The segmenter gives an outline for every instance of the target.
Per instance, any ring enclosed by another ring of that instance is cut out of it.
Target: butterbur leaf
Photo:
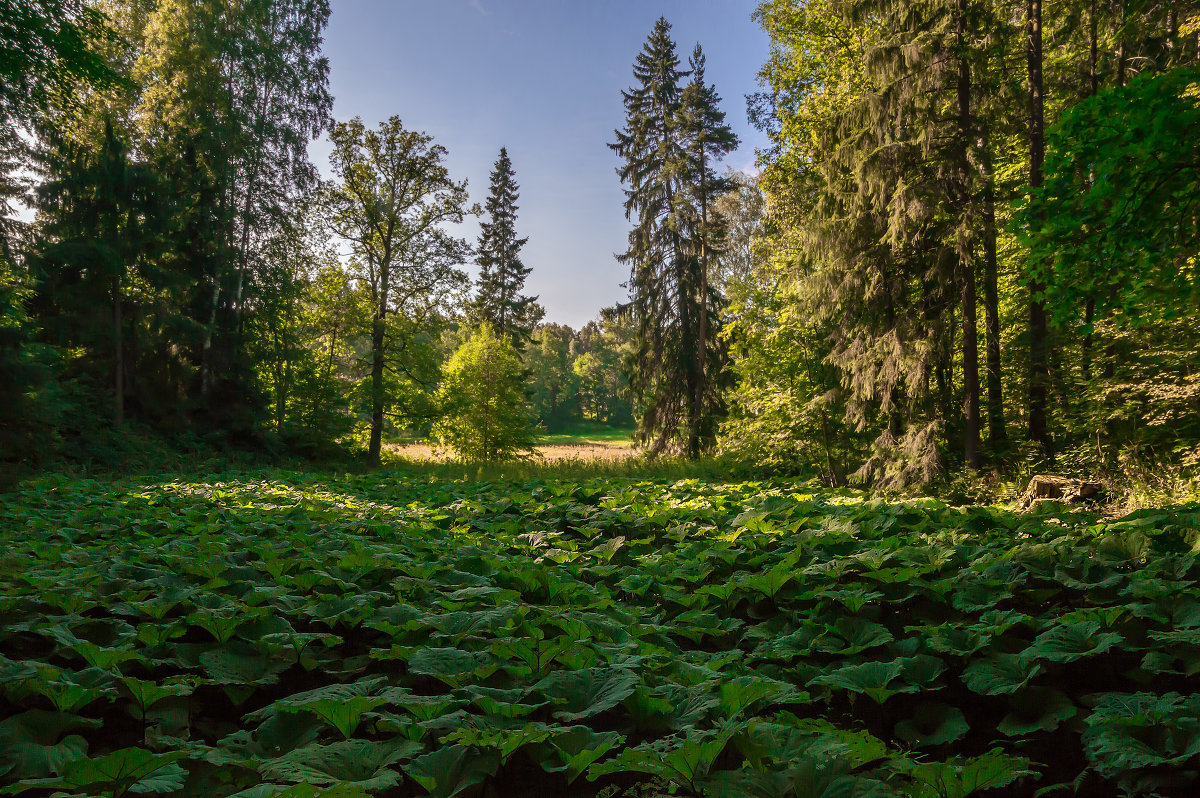
[[[426,790],[434,798],[452,798],[479,784],[498,770],[500,763],[500,753],[495,750],[480,750],[461,745],[446,745],[433,752],[417,758],[404,765],[405,772]]]
[[[42,779],[22,781],[22,786],[90,792],[171,792],[183,788],[186,772],[174,763],[188,755],[183,751],[155,754],[140,748],[126,748],[98,758],[81,758],[66,762],[58,779]]]
[[[623,749],[618,755],[602,763],[594,764],[587,769],[587,778],[591,782],[604,775],[629,771],[645,773],[689,785],[695,784],[699,778],[707,775],[712,765],[725,748],[733,732],[734,728],[728,728],[702,735],[665,737],[633,748]]]
[[[972,661],[963,671],[962,677],[968,688],[977,693],[987,695],[1013,694],[1022,689],[1030,679],[1042,670],[1041,664],[1020,655],[1000,653],[985,659]]]
[[[103,647],[87,641],[79,641],[72,646],[73,650],[87,661],[91,666],[106,670],[115,670],[118,665],[124,662],[136,660],[144,661],[144,657],[134,651],[122,648],[111,648]]]
[[[488,715],[511,718],[522,717],[536,711],[549,702],[539,702],[531,704],[524,702],[530,691],[523,688],[510,690],[469,685],[456,691],[455,695],[469,699]]]
[[[579,725],[557,729],[547,744],[534,746],[532,756],[546,772],[563,772],[568,782],[572,782],[582,774],[591,764],[622,743],[624,739],[620,734],[613,732],[597,733],[586,726]]]
[[[275,683],[278,679],[278,674],[288,666],[286,662],[274,659],[250,645],[235,641],[222,647],[203,652],[198,659],[209,677],[222,685],[251,686]]]
[[[1099,633],[1099,622],[1091,621],[1058,625],[1041,633],[1020,656],[1052,661],[1067,662],[1103,653],[1124,640],[1120,635],[1112,632]]]
[[[410,757],[421,749],[419,744],[411,741],[377,742],[354,739],[325,745],[312,745],[295,749],[284,756],[261,763],[259,770],[266,777],[280,781],[298,783],[303,782],[320,786],[329,786],[345,782],[369,791],[386,789],[399,783],[401,774],[388,767]]]
[[[1200,755],[1200,697],[1192,696],[1185,698],[1173,692],[1161,696],[1150,693],[1110,693],[1102,695],[1086,721],[1088,728],[1082,733],[1085,752],[1096,771],[1106,778],[1113,778],[1125,772],[1147,767],[1180,765]]]
[[[926,702],[918,706],[914,717],[896,724],[895,731],[899,738],[916,747],[926,747],[946,744],[959,739],[969,731],[969,726],[962,712],[958,708],[939,702]]]
[[[735,717],[752,704],[764,699],[769,699],[770,704],[801,702],[808,698],[807,694],[797,690],[790,685],[761,677],[743,676],[722,683],[718,690],[718,706],[727,719]]]
[[[77,734],[63,736],[65,732],[80,730],[84,727],[98,727],[101,722],[86,719],[66,713],[29,710],[0,721],[0,770],[8,769],[12,777],[29,779],[44,778],[63,774],[66,763],[84,757],[88,747],[85,739]]]
[[[505,728],[477,728],[469,726],[462,727],[446,736],[445,741],[481,749],[493,749],[499,752],[501,766],[517,750],[527,745],[543,742],[554,735],[555,730],[541,723],[528,723],[521,727],[509,729]]]
[[[342,701],[355,697],[367,696],[386,685],[386,678],[377,677],[344,684],[332,684],[288,696],[278,700],[273,704],[245,716],[251,719],[260,719],[268,717],[280,710],[295,710],[316,702],[325,701]]]
[[[871,648],[889,643],[893,640],[892,634],[883,626],[856,616],[842,616],[834,623],[834,630],[837,636],[843,643],[834,651],[844,656],[849,656]]]
[[[348,739],[360,723],[365,714],[384,703],[383,699],[356,696],[345,700],[320,700],[303,705],[302,709],[311,712],[335,727],[342,735],[344,739]]]
[[[357,785],[347,784],[340,784],[329,787],[319,787],[309,784],[304,783],[293,785],[263,784],[232,794],[227,798],[371,798],[370,794]]]
[[[132,677],[122,677],[121,682],[124,688],[139,707],[145,709],[150,707],[159,701],[170,696],[183,696],[192,693],[192,686],[185,684],[175,684],[161,685]]]
[[[430,721],[443,716],[466,705],[464,701],[448,696],[424,696],[403,694],[389,697],[389,703],[401,707],[419,721]]]
[[[554,713],[554,717],[566,721],[573,721],[587,718],[614,707],[633,693],[640,680],[635,672],[622,668],[589,668],[577,671],[555,671],[537,683],[535,687],[549,697],[563,704],[564,708]]]
[[[1028,760],[1003,754],[998,748],[986,754],[971,758],[956,758],[943,762],[917,763],[910,760],[898,760],[891,765],[894,769],[907,775],[911,780],[911,785],[902,793],[910,798],[966,798],[980,792],[1007,786],[1020,779],[1033,774],[1029,767]]]
[[[773,798],[787,794],[789,777],[783,773],[772,773],[744,769],[731,771],[720,771],[707,775],[699,783],[701,794],[707,798]]]
[[[407,659],[410,673],[434,677],[451,686],[456,686],[469,676],[486,661],[486,655],[479,654],[452,647],[432,647],[419,649]]]
[[[129,793],[142,794],[150,794],[171,793],[183,789],[187,778],[187,771],[177,763],[172,762],[132,784],[128,789]]]
[[[1064,693],[1055,689],[1042,687],[1029,687],[1017,693],[1010,698],[1010,711],[997,726],[997,730],[1010,737],[1024,736],[1041,731],[1053,731],[1064,721],[1074,717],[1077,713],[1076,707]]]
[[[883,703],[889,698],[902,690],[897,688],[893,683],[903,672],[904,664],[900,659],[887,662],[874,661],[855,665],[847,665],[812,679],[809,685],[827,685],[857,693],[866,694],[878,703]]]

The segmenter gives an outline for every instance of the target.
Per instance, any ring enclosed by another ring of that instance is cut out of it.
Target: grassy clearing
[[[1200,757],[1200,587],[1200,508],[1139,513],[1117,521],[1075,511],[1019,517],[992,507],[951,508],[932,500],[885,502],[795,483],[623,479],[454,482],[428,471],[337,476],[261,471],[188,480],[40,481],[0,502],[0,789],[31,794],[217,796],[765,796],[856,795],[886,796],[1195,795]]]
[[[570,463],[577,465],[597,465],[617,463],[632,458],[638,458],[639,453],[634,444],[631,431],[601,427],[570,432],[542,435],[537,438],[535,463],[548,464]],[[438,464],[454,463],[455,459],[450,451],[440,450],[426,441],[410,441],[387,446],[392,464],[409,465]]]

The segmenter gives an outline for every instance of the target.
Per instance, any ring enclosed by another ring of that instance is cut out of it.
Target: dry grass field
[[[544,436],[536,449],[541,461],[550,463],[589,462],[618,462],[629,458],[639,452],[625,431],[605,431],[597,434],[553,435]],[[391,444],[386,447],[392,455],[412,462],[425,463],[446,462],[453,459],[452,453],[437,450],[426,442],[401,444]]]

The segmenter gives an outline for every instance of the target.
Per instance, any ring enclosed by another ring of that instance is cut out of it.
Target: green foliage
[[[1073,323],[1084,300],[1092,300],[1095,313],[1116,312],[1121,324],[1140,325],[1181,316],[1200,304],[1200,235],[1196,199],[1200,194],[1200,157],[1191,134],[1200,124],[1200,67],[1186,65],[1163,73],[1145,72],[1123,86],[1110,87],[1070,109],[1049,131],[1045,186],[1019,218],[1033,262],[1041,266],[1035,278],[1044,285],[1060,325]]]
[[[1040,20],[1041,0],[1015,10],[989,2],[875,3],[761,0],[754,16],[772,41],[750,116],[774,143],[759,159],[766,217],[758,233],[759,290],[735,305],[729,337],[738,381],[723,447],[775,471],[819,469],[833,485],[840,465],[854,477],[884,489],[955,480],[960,467],[989,469],[1009,478],[1052,469],[1126,481],[1132,465],[1196,469],[1196,397],[1196,164],[1197,8],[1070,3]],[[734,212],[754,204],[730,197]]]
[[[467,277],[458,268],[468,251],[466,242],[451,235],[443,225],[462,221],[466,211],[466,182],[455,183],[444,162],[448,151],[423,132],[405,129],[399,117],[393,115],[376,129],[368,130],[359,117],[333,126],[330,136],[333,146],[329,159],[337,180],[323,187],[324,217],[332,232],[351,249],[356,269],[355,277],[368,294],[371,321],[368,399],[370,431],[367,460],[374,466],[380,463],[384,417],[397,398],[389,395],[385,371],[403,374],[423,389],[428,369],[395,369],[393,352],[407,353],[411,344],[448,309],[456,291],[464,285]]]
[[[508,339],[499,337],[489,324],[484,322],[454,354],[446,365],[440,394],[444,415],[434,424],[433,433],[436,439],[466,460],[497,461],[531,456],[533,448],[533,426],[527,406],[524,371],[519,358]]]
[[[510,339],[516,348],[523,349],[544,313],[534,297],[522,296],[520,292],[531,269],[522,265],[520,251],[528,239],[518,238],[515,230],[518,190],[511,162],[506,149],[502,147],[492,172],[489,194],[484,208],[489,220],[482,222],[476,258],[480,269],[472,314],[476,322],[490,324],[500,336]]]
[[[986,507],[952,508],[930,500],[887,503],[806,483],[628,479],[457,482],[402,474],[328,477],[274,472],[172,482],[43,481],[2,497],[0,580],[0,789],[8,793],[349,796],[403,794],[613,794],[969,796],[1003,788],[1022,795],[1079,782],[1081,796],[1191,796],[1200,762],[1200,713],[1193,696],[1200,611],[1195,554],[1200,543],[1200,508],[1142,512],[1121,520],[1067,512],[1023,517]]]
[[[625,124],[609,147],[624,160],[619,173],[626,188],[625,215],[634,225],[627,250],[619,258],[631,267],[629,312],[637,329],[629,365],[630,385],[638,404],[639,439],[656,453],[671,449],[693,458],[712,447],[717,419],[722,415],[725,353],[720,338],[722,297],[710,284],[724,230],[724,218],[708,208],[729,185],[715,174],[715,162],[736,148],[738,140],[725,120],[715,88],[706,82],[704,55],[698,43],[685,71],[682,66],[666,18],[659,18],[633,65],[634,86],[624,91]]]

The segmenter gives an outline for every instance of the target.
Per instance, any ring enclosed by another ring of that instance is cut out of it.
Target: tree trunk
[[[975,471],[980,468],[980,398],[975,271],[975,250],[972,226],[970,170],[968,154],[969,144],[973,139],[973,128],[970,106],[971,83],[970,69],[965,52],[967,0],[959,0],[957,25],[958,63],[957,89],[959,138],[959,171],[962,224],[959,235],[958,249],[961,289],[963,346],[964,424],[963,447],[965,465]]]
[[[1001,377],[1002,373],[998,292],[998,272],[997,239],[995,212],[995,180],[992,165],[989,136],[982,137],[983,191],[983,218],[984,274],[983,278],[986,334],[988,439],[990,448],[995,450],[1004,446],[1008,440],[1004,415]]]
[[[1028,435],[1030,440],[1038,444],[1043,454],[1052,457],[1053,453],[1048,424],[1048,395],[1049,379],[1048,356],[1048,328],[1043,298],[1044,286],[1040,280],[1034,279],[1029,282],[1030,294],[1028,323],[1030,347],[1029,380]],[[1042,187],[1045,140],[1044,129],[1044,88],[1042,66],[1042,0],[1027,0],[1027,17],[1026,21],[1029,104],[1029,187],[1033,192]]]
[[[701,428],[703,424],[704,398],[706,391],[706,368],[708,311],[707,307],[708,289],[707,208],[706,161],[701,140],[700,163],[701,184],[700,189],[700,200],[701,208],[699,281],[698,338],[696,346],[696,385],[693,403],[693,411],[694,417],[690,433],[692,441],[692,458],[698,458],[701,451]]]
[[[371,425],[368,454],[368,464],[374,468],[380,465],[381,446],[384,409],[384,396],[383,375],[384,369],[386,318],[390,285],[390,254],[385,252],[385,262],[380,265],[380,287],[372,327],[371,392]]]
[[[1098,91],[1098,75],[1097,71],[1098,55],[1098,43],[1097,0],[1092,0],[1089,7],[1089,97],[1095,96]],[[1092,328],[1095,311],[1095,296],[1090,296],[1086,299],[1085,308],[1085,326],[1087,330],[1082,347],[1082,370],[1084,379],[1090,381],[1092,374],[1092,354],[1094,335]]]
[[[115,426],[122,426],[124,419],[124,389],[125,375],[123,345],[122,295],[119,275],[112,279],[112,308],[114,343],[114,422]]]

